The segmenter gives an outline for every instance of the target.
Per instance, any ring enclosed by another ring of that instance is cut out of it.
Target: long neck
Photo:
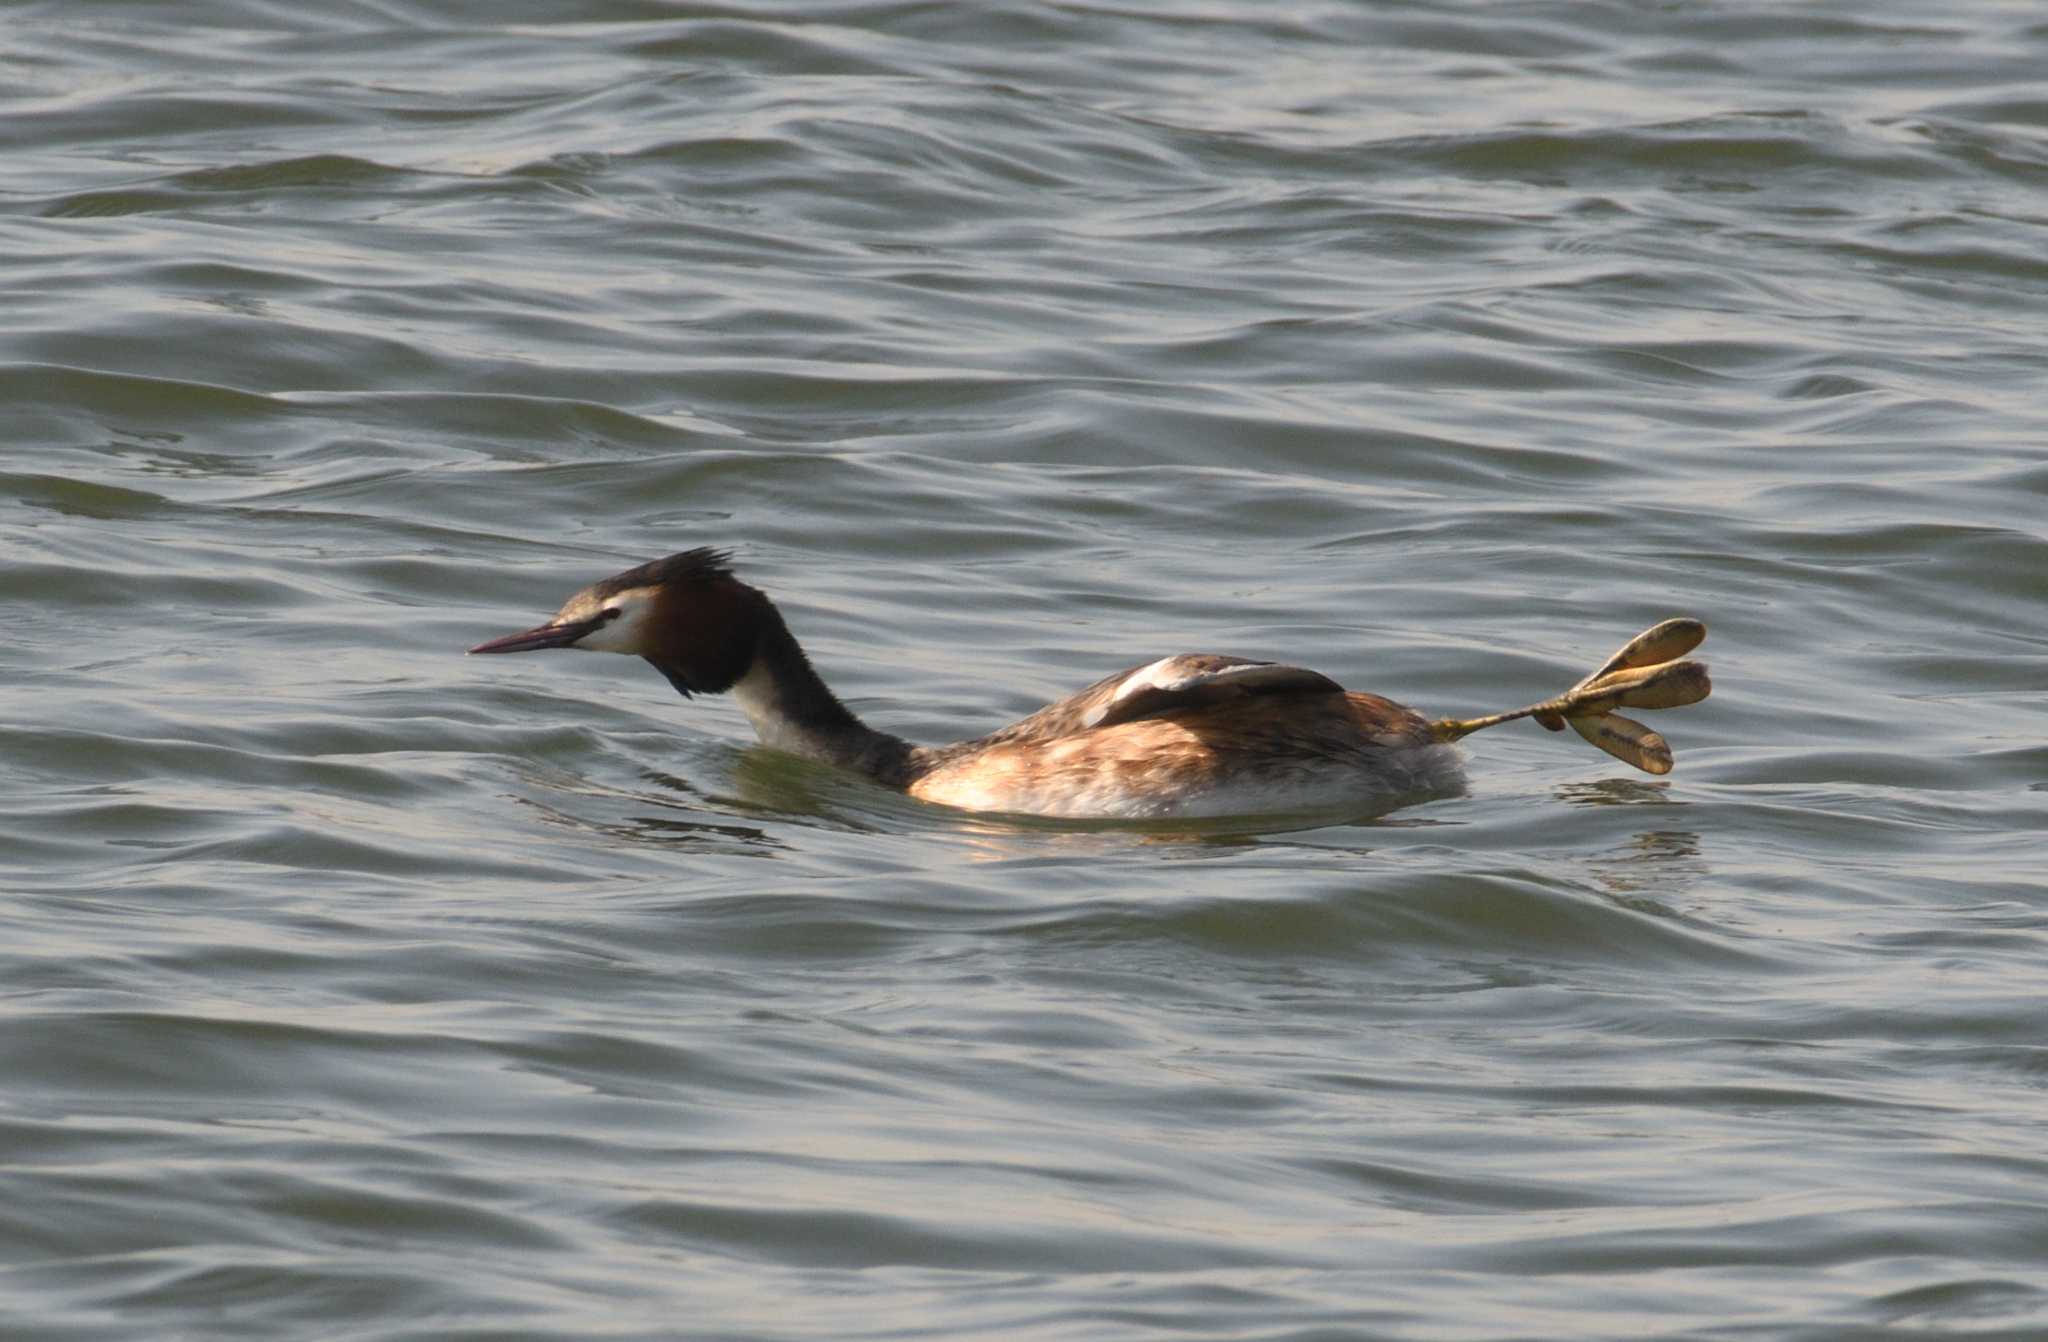
[[[843,705],[821,679],[777,610],[764,599],[753,662],[730,689],[763,744],[810,759],[861,772],[895,788],[907,785],[912,745],[900,738],[871,729]]]

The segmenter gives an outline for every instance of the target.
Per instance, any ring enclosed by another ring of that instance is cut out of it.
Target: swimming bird
[[[1640,634],[1565,694],[1510,712],[1472,719],[1431,718],[1378,695],[1349,691],[1316,670],[1219,654],[1174,654],[1116,673],[987,736],[945,746],[920,746],[862,723],[826,686],[770,597],[735,576],[728,551],[700,547],[629,569],[579,590],[547,623],[469,648],[473,655],[569,648],[637,655],[654,665],[684,697],[731,692],[765,746],[855,772],[929,802],[976,811],[1103,819],[1251,815],[1353,805],[1378,807],[1404,797],[1454,792],[1463,784],[1460,760],[1451,743],[1476,730],[1527,717],[1554,731],[1569,725],[1594,745],[1651,774],[1668,773],[1673,759],[1664,738],[1613,710],[1674,707],[1704,699],[1712,687],[1703,664],[1681,659],[1706,637],[1699,620],[1670,619]]]

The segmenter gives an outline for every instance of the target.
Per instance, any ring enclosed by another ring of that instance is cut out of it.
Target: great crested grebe
[[[1669,772],[1672,756],[1663,738],[1613,709],[1674,707],[1704,699],[1711,689],[1705,666],[1681,658],[1705,639],[1705,626],[1693,619],[1667,620],[1638,636],[1565,694],[1522,709],[1477,719],[1430,719],[1383,697],[1350,691],[1312,670],[1212,653],[1169,656],[1110,676],[988,736],[947,746],[923,747],[864,725],[824,684],[769,597],[732,575],[728,552],[701,547],[630,569],[578,591],[546,624],[477,645],[473,655],[570,648],[641,655],[684,696],[732,692],[764,745],[860,773],[922,800],[977,811],[1104,819],[1246,815],[1373,803],[1458,789],[1463,777],[1451,742],[1482,728],[1529,716],[1553,731],[1569,724],[1594,745],[1651,774]]]

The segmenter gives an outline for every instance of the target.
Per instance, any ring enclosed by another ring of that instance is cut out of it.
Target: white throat
[[[757,659],[745,675],[734,684],[729,692],[750,721],[760,742],[765,746],[800,755],[812,755],[810,735],[802,730],[787,714],[765,659]]]

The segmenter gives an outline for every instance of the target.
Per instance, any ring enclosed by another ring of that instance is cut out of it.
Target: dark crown
[[[636,588],[693,584],[731,577],[731,552],[711,547],[700,547],[649,562],[615,575],[596,584],[594,590],[601,597]]]

